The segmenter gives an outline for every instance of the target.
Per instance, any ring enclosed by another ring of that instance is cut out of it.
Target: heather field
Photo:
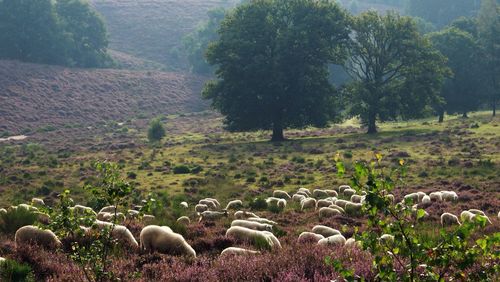
[[[486,112],[473,113],[468,120],[449,115],[443,124],[431,119],[382,124],[378,136],[366,135],[356,119],[324,129],[312,128],[286,131],[287,142],[269,143],[270,132],[229,133],[222,130],[221,117],[211,112],[164,116],[162,120],[168,135],[160,144],[150,145],[145,137],[146,119],[134,119],[123,124],[111,123],[83,132],[73,128],[58,128],[49,132],[40,132],[22,141],[0,143],[1,207],[30,202],[33,197],[42,198],[48,206],[57,204],[57,195],[68,188],[75,203],[92,207],[98,211],[100,207],[83,188],[85,184],[94,182],[96,175],[91,163],[105,160],[118,163],[123,177],[135,187],[130,205],[153,195],[160,206],[154,210],[155,219],[148,224],[167,225],[183,236],[196,252],[196,259],[118,248],[113,251],[111,271],[123,281],[328,281],[337,279],[339,275],[332,265],[324,261],[327,257],[340,260],[345,268],[354,270],[355,275],[370,280],[375,279],[371,254],[357,247],[321,246],[313,242],[296,242],[299,234],[319,224],[335,228],[348,238],[367,230],[367,216],[338,215],[320,219],[317,210],[301,210],[300,204],[290,200],[284,210],[277,210],[256,204],[255,198],[265,199],[278,189],[294,193],[300,187],[315,189],[333,189],[343,184],[349,184],[354,162],[358,160],[373,160],[378,153],[382,156],[381,164],[385,169],[396,168],[403,159],[408,167],[408,174],[393,192],[397,201],[408,193],[420,191],[427,193],[444,190],[455,191],[459,196],[457,202],[434,202],[423,207],[429,215],[414,227],[429,240],[437,238],[441,229],[440,216],[444,211],[459,215],[461,211],[473,208],[483,210],[492,222],[481,230],[481,235],[500,232],[500,221],[497,216],[500,206],[499,150],[500,144],[499,121]],[[243,201],[242,209],[276,222],[273,231],[282,245],[282,249],[264,250],[258,255],[235,257],[219,257],[221,250],[233,246],[255,249],[250,243],[224,235],[232,223],[234,210],[220,220],[199,222],[194,207],[199,200],[207,197],[217,198],[224,207],[228,201],[238,199]],[[12,232],[3,232],[0,247],[0,256],[30,265],[36,281],[60,281],[79,280],[83,275],[81,268],[68,258],[69,242],[64,240],[62,250],[41,250],[36,246],[25,246],[16,248]],[[127,219],[124,224],[138,240],[145,221]],[[338,176],[336,162],[339,158],[344,162],[346,173],[343,177]],[[174,221],[181,216],[188,216],[192,222],[185,227]],[[183,200],[189,204],[188,210],[178,207]],[[446,227],[450,232],[456,227]]]

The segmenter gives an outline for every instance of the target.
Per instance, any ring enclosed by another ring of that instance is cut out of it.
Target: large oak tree
[[[216,80],[206,83],[203,96],[212,100],[212,106],[221,112],[225,117],[225,127],[231,131],[240,131],[266,129],[273,129],[272,141],[280,141],[284,139],[283,128],[298,128],[306,126],[325,126],[331,117],[334,88],[328,82],[328,63],[342,63],[344,47],[348,39],[347,13],[331,0],[254,0],[239,6],[225,17],[219,30],[219,40],[209,46],[207,53],[208,62],[216,67]]]

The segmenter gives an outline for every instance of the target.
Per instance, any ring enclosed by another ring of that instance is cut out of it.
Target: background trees
[[[273,129],[272,140],[284,140],[283,129],[288,127],[325,126],[332,114],[333,89],[328,80],[328,63],[343,61],[342,50],[348,38],[347,15],[339,6],[329,1],[287,0],[256,0],[240,6],[224,18],[219,31],[220,39],[210,46],[207,53],[208,62],[216,67],[217,79],[206,84],[204,91],[204,97],[212,99],[212,105],[224,115],[226,128],[233,131],[246,130]]]
[[[97,14],[89,5],[78,0],[63,0],[55,2],[48,0],[2,0],[0,4],[0,59],[13,59],[30,62],[83,67],[100,67],[109,64],[110,60],[106,53],[107,43],[105,26]]]
[[[349,58],[346,68],[355,81],[350,86],[352,94],[352,113],[361,117],[362,122],[368,126],[368,133],[376,133],[376,119],[387,120],[399,117],[415,117],[420,115],[425,106],[431,103],[439,92],[446,70],[444,66],[444,58],[430,46],[429,42],[419,34],[415,23],[410,17],[403,17],[393,13],[382,16],[373,11],[368,11],[354,18],[352,25],[353,34],[349,50]]]

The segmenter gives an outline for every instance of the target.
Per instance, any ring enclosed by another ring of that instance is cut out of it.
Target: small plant
[[[11,208],[7,210],[7,213],[0,213],[0,233],[7,234],[13,234],[20,228],[27,225],[32,225],[36,221],[37,217],[33,212],[23,208]]]
[[[191,170],[188,165],[180,164],[182,165],[178,165],[174,166],[173,171],[174,174],[187,174],[191,172]]]
[[[150,121],[147,135],[149,142],[154,143],[159,142],[166,134],[166,132],[164,128],[160,118],[155,118]]]
[[[0,281],[17,281],[22,282],[35,281],[35,279],[31,267],[28,265],[19,263],[15,261],[7,259],[3,262],[0,262]]]
[[[253,210],[263,210],[267,209],[267,204],[264,198],[255,198],[249,203],[249,207]]]

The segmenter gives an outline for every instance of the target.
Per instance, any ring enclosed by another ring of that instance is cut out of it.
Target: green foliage
[[[28,282],[35,281],[31,268],[29,265],[19,263],[13,260],[8,259],[3,262],[0,262],[0,280],[3,281]]]
[[[174,166],[173,171],[174,174],[187,174],[191,172],[191,170],[188,165],[182,164],[180,165],[178,165]]]
[[[23,208],[9,208],[6,213],[0,213],[0,233],[7,234],[13,234],[20,228],[27,225],[31,225],[36,222],[37,216],[33,212]]]
[[[255,210],[263,210],[267,209],[267,205],[268,206],[265,199],[260,197],[259,197],[250,201],[249,205],[250,209]]]
[[[100,18],[90,5],[79,0],[63,0],[59,1],[41,0],[2,0],[0,4],[0,52],[0,58],[7,59],[15,59],[29,62],[84,67],[101,67],[109,64],[110,60],[106,53],[107,43],[105,26]]]
[[[373,256],[373,266],[377,271],[377,281],[444,281],[448,279],[470,281],[487,281],[494,278],[500,269],[494,262],[500,258],[496,249],[500,243],[500,234],[496,233],[490,236],[480,236],[477,232],[486,226],[487,222],[486,218],[477,216],[473,220],[451,230],[442,229],[437,240],[428,240],[424,234],[419,233],[420,222],[425,215],[425,211],[421,209],[414,209],[410,199],[394,204],[387,195],[400,185],[404,185],[404,178],[407,169],[402,159],[399,167],[387,173],[381,166],[382,155],[376,155],[375,159],[369,163],[363,162],[357,162],[354,167],[351,184],[358,192],[362,190],[366,192],[366,201],[363,206],[363,211],[368,217],[368,230],[356,236],[356,240],[361,241],[363,249],[368,250]],[[330,259],[329,263],[349,281],[354,281],[353,273],[349,271],[341,271],[342,267],[341,263]],[[381,234],[389,234],[394,236],[394,241],[380,241]]]
[[[166,133],[160,118],[156,118],[151,120],[149,126],[147,135],[149,142],[153,143],[155,142],[159,142],[164,136],[165,138]]]
[[[328,80],[328,63],[343,63],[343,48],[348,39],[347,15],[338,5],[330,1],[288,0],[259,0],[246,3],[239,6],[225,17],[219,29],[219,39],[208,47],[207,59],[210,64],[215,66],[217,79],[206,83],[203,93],[204,97],[212,100],[212,106],[225,115],[225,127],[231,131],[273,129],[273,140],[279,141],[283,140],[283,128],[298,128],[310,125],[325,126],[332,115],[334,106],[333,89]]]
[[[414,21],[409,17],[404,17],[392,12],[382,15],[374,11],[370,11],[361,14],[353,19],[352,24],[353,35],[350,46],[350,56],[346,68],[354,80],[349,86],[348,89],[352,96],[351,114],[360,116],[362,122],[368,126],[368,133],[376,133],[376,120],[390,120],[399,117],[406,119],[422,116],[427,105],[434,103],[442,86],[443,81],[449,70],[445,67],[445,58],[431,46],[430,42],[419,33]]]
[[[408,14],[424,19],[432,23],[439,28],[447,25],[455,19],[463,16],[470,17],[475,15],[479,8],[481,0],[438,0],[440,1],[432,0],[408,0],[407,10]]]

